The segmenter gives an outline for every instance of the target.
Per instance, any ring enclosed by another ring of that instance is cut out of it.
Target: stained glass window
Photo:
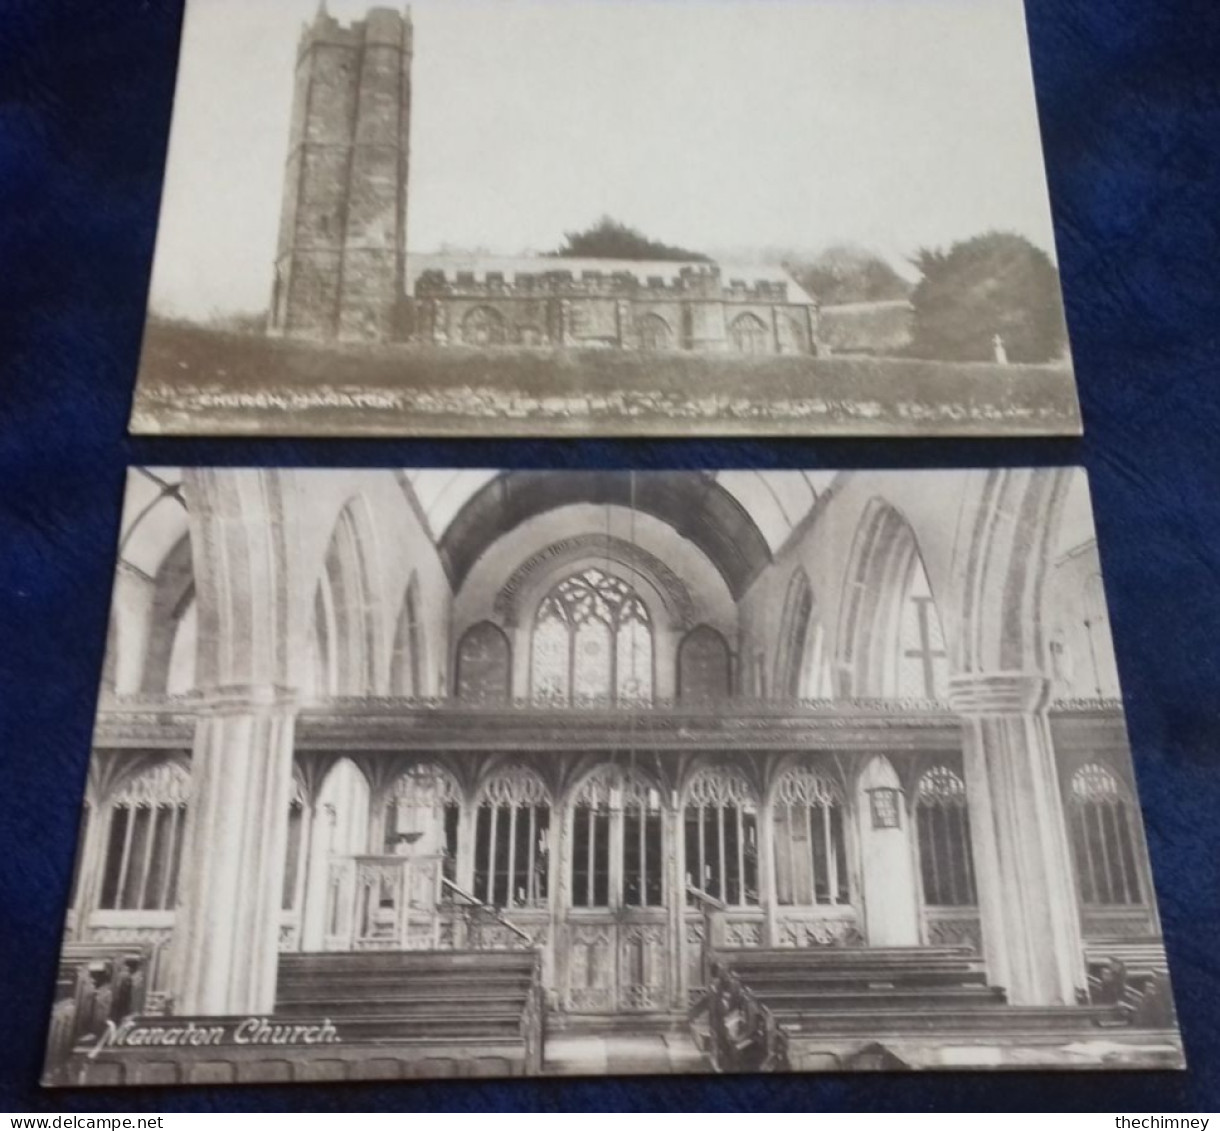
[[[654,692],[653,637],[649,611],[629,584],[593,566],[562,581],[541,603],[536,615],[531,654],[532,694],[535,702],[585,706],[652,702]]]

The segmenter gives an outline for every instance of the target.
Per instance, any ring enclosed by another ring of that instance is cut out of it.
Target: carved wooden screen
[[[1137,863],[1136,836],[1133,824],[1133,804],[1130,796],[1117,777],[1104,765],[1094,762],[1083,766],[1072,776],[1068,798],[1069,822],[1082,902],[1089,905],[1113,906],[1142,904],[1142,886]]]
[[[972,906],[978,903],[972,855],[970,825],[965,786],[961,778],[946,766],[936,766],[923,775],[916,788],[915,815],[924,903],[930,906]]]
[[[111,910],[168,910],[176,905],[178,876],[190,787],[189,774],[181,765],[167,762],[141,773],[112,800],[100,903],[101,908]]]
[[[678,696],[683,703],[720,703],[731,695],[730,658],[728,645],[716,630],[704,625],[695,628],[682,640],[678,656]]]
[[[753,789],[743,775],[727,767],[701,770],[688,787],[684,816],[686,869],[688,881],[701,890],[731,906],[758,905],[758,848],[757,807]]]
[[[607,766],[591,775],[577,792],[573,810],[573,837],[571,891],[573,907],[595,908],[619,905],[626,907],[661,907],[664,900],[664,857],[660,792],[637,775]],[[621,845],[618,869],[611,869],[611,847],[616,840]],[[611,889],[611,875],[619,875],[619,890]]]
[[[282,890],[282,909],[291,910],[295,907],[302,865],[301,855],[303,846],[305,800],[303,787],[300,779],[294,776],[294,787],[289,806],[287,845]]]
[[[484,785],[477,810],[475,848],[474,896],[497,907],[545,907],[548,897],[551,797],[541,779],[532,771],[523,767],[512,767],[499,772]]]
[[[511,648],[508,638],[496,625],[485,621],[470,628],[462,637],[457,653],[457,692],[460,699],[476,702],[506,702],[511,696]]]
[[[775,866],[777,899],[781,905],[804,906],[846,904],[850,902],[845,830],[845,805],[842,790],[834,779],[808,768],[801,767],[786,771],[777,784],[772,808],[775,844]]]

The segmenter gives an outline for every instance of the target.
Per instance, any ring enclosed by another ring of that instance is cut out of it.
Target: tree
[[[921,249],[913,261],[923,275],[911,297],[914,310],[913,339],[909,352],[920,357],[967,361],[994,360],[998,334],[1010,362],[1043,363],[1058,359],[1066,348],[1067,334],[1057,269],[1048,255],[1019,234],[994,231],[954,245],[948,251]]]
[[[810,260],[790,256],[784,264],[797,282],[823,305],[838,305],[854,303],[899,300],[908,298],[912,286],[882,257],[864,248],[852,245],[838,245],[826,249]]]
[[[606,215],[583,231],[565,233],[563,244],[549,255],[564,258],[611,258],[633,260],[711,261],[707,255],[650,239],[637,230]]]

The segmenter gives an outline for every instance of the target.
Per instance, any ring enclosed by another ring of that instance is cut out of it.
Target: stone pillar
[[[1012,1005],[1072,1005],[1087,985],[1074,876],[1047,713],[1050,683],[1039,674],[1000,673],[954,677],[950,685],[950,704],[962,716],[964,762],[984,954],[992,983],[1003,986]]]
[[[187,1015],[233,1015],[267,1013],[274,1008],[289,805],[292,794],[294,706],[291,696],[272,688],[227,686],[214,690],[198,711],[192,761],[192,794],[182,860],[181,899],[174,928],[175,980],[173,996],[175,1013]]]

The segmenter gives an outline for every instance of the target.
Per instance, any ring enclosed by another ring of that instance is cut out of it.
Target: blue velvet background
[[[351,1109],[947,1109],[1215,1110],[1220,1104],[1220,373],[1220,7],[1216,0],[1028,0],[1038,95],[1087,434],[1083,442],[516,443],[135,441],[124,434],[143,312],[172,94],[182,0],[0,0],[0,1109]],[[1190,1068],[1187,1073],[630,1079],[51,1093],[37,1087],[102,653],[124,468],[130,463],[615,466],[919,466],[1079,461],[1089,467],[1135,755]]]

